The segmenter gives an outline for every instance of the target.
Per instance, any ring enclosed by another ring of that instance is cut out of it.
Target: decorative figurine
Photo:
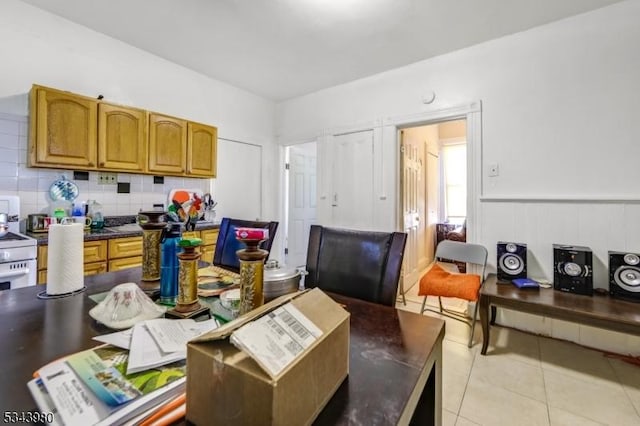
[[[166,222],[160,222],[160,218],[167,213],[163,211],[145,211],[139,213],[139,225],[143,230],[143,251],[141,288],[146,292],[151,292],[159,290],[160,286],[161,270],[161,265],[160,246],[163,230],[167,226]]]
[[[263,280],[264,262],[268,255],[268,251],[263,250],[258,247],[261,242],[269,238],[269,234],[267,229],[255,228],[237,228],[235,232],[238,240],[246,244],[246,249],[238,250],[236,253],[240,261],[240,310],[239,314],[242,315],[264,304]]]

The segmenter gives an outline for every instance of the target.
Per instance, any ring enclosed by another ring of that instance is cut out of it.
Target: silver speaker
[[[509,282],[517,278],[526,278],[527,274],[526,268],[527,244],[499,241],[497,244],[497,277],[499,281],[507,281]]]
[[[609,276],[610,294],[614,297],[624,298],[635,301],[640,301],[640,254],[613,251],[609,251]]]

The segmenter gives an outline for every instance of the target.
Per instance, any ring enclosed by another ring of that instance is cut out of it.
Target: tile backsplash
[[[154,184],[154,176],[123,173],[117,173],[117,182],[129,184],[130,193],[117,193],[117,184],[98,184],[98,172],[89,172],[89,181],[73,180],[73,170],[34,168],[27,167],[28,117],[16,115],[0,113],[0,194],[20,196],[22,218],[31,213],[48,213],[50,204],[49,189],[53,182],[63,176],[76,183],[79,189],[78,201],[97,200],[103,207],[103,214],[110,216],[135,214],[141,210],[151,210],[154,204],[163,204],[166,209],[168,193],[173,189],[181,188],[211,192],[213,183],[212,179],[165,177],[162,184]]]

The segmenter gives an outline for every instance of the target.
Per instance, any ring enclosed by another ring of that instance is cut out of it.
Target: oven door
[[[13,289],[23,287],[32,286],[36,284],[37,268],[37,261],[33,259],[29,260],[10,262],[0,263],[0,290]]]

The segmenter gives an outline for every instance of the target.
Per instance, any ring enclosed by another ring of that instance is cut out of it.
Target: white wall
[[[594,251],[596,287],[606,287],[607,250],[627,250],[640,252],[640,194],[638,190],[640,147],[638,136],[640,132],[640,77],[639,24],[640,2],[632,0],[387,72],[278,104],[277,125],[280,141],[310,138],[344,126],[358,127],[357,123],[382,121],[390,117],[408,117],[446,109],[478,101],[482,101],[482,150],[478,173],[472,179],[483,181],[475,203],[479,204],[476,239],[490,250],[491,269],[495,270],[496,240],[512,239],[528,243],[531,262],[530,276],[552,278],[552,243],[589,245]],[[640,338],[596,332],[585,327],[548,320],[537,323],[527,315],[502,315],[503,320],[520,327],[619,352],[640,354]],[[397,155],[382,155],[374,159],[392,172],[389,179],[395,179],[397,174]],[[390,202],[380,206],[391,223],[396,223],[396,204]],[[499,163],[500,177],[486,177],[487,165]],[[319,146],[319,174],[326,173],[329,166]],[[422,104],[422,94],[435,91],[435,102],[429,105]],[[386,151],[397,141],[393,138],[381,139]]]
[[[107,101],[155,111],[195,121],[217,126],[219,130],[219,137],[263,146],[262,189],[262,216],[268,220],[276,217],[278,209],[273,190],[278,184],[278,150],[274,143],[274,104],[267,100],[219,81],[214,80],[76,24],[15,0],[3,0],[0,5],[0,113],[6,113],[4,119],[28,116],[28,92],[34,83],[89,96],[103,95]],[[22,129],[17,150],[21,167],[8,170],[9,164],[0,163],[1,177],[15,171],[12,178],[28,178],[31,184],[23,189],[3,186],[1,190],[6,193],[18,193],[30,201],[28,208],[43,207],[47,200],[43,192],[48,186],[44,183],[60,172],[26,168],[26,130]],[[172,186],[211,187],[215,199],[215,182],[168,178],[168,182],[162,188],[154,187],[148,176],[126,175],[125,179],[131,179],[140,185],[139,195],[130,206],[121,199],[121,208],[114,207],[110,214],[136,213],[140,201],[150,202],[158,198],[165,199]],[[93,198],[118,206],[115,198],[132,197],[114,193],[92,184]],[[218,176],[218,181],[224,180],[224,176]],[[23,208],[23,214],[32,213]],[[81,193],[83,199],[90,198]]]

